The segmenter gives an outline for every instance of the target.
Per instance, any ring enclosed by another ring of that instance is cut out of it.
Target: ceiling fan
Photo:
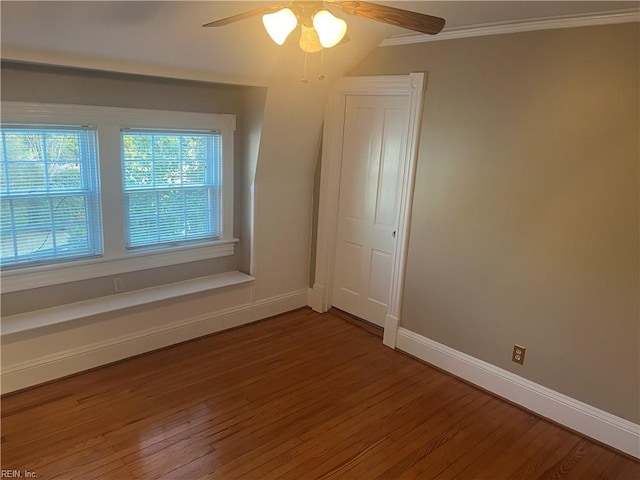
[[[335,8],[345,13],[362,17],[419,32],[434,35],[441,31],[445,23],[443,18],[363,1],[338,0],[316,1],[295,1],[273,4],[204,24],[203,27],[218,27],[259,15],[263,15],[263,23],[270,36],[277,44],[282,45],[293,30],[299,25],[301,26],[300,48],[307,53],[313,53],[348,41],[350,37],[346,36],[347,25],[344,20],[333,15],[328,9]]]

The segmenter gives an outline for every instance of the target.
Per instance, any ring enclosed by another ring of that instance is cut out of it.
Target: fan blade
[[[235,22],[250,18],[254,16],[268,14],[279,10],[289,5],[289,3],[279,3],[281,4],[270,5],[242,13],[204,24],[203,27],[212,27],[223,26]]]
[[[328,5],[337,7],[349,14],[355,15],[389,24],[424,33],[434,35],[440,32],[444,26],[445,20],[442,18],[429,15],[371,3],[364,1],[337,0],[332,2],[328,2]]]

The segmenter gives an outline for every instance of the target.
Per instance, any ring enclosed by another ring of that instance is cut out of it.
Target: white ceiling
[[[292,46],[278,47],[266,36],[259,16],[219,28],[201,28],[204,23],[265,5],[270,2],[238,1],[213,1],[205,2],[183,1],[74,1],[70,2],[44,1],[40,2],[3,0],[0,7],[1,21],[2,57],[6,59],[204,80],[221,82],[268,85],[283,67],[282,55],[303,55]],[[446,18],[448,29],[500,22],[519,22],[525,20],[613,11],[638,7],[638,2],[592,1],[383,1],[376,2]],[[334,48],[342,64],[354,64],[387,37],[409,32],[403,29],[360,18],[343,15],[348,20],[351,43]],[[329,49],[326,61],[330,63],[333,52]],[[288,43],[295,44],[296,40],[293,34]]]

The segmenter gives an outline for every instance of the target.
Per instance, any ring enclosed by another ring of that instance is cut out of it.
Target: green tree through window
[[[2,126],[0,138],[0,158],[2,165],[0,172],[1,214],[0,236],[1,240],[1,260],[3,266],[20,266],[64,259],[93,256],[101,253],[100,217],[99,210],[95,134],[93,130],[80,128],[20,127]]]
[[[220,237],[220,203],[221,135],[214,133],[192,133],[138,130],[124,130],[122,134],[123,164],[123,180],[126,214],[127,248],[184,243],[204,239],[215,239]]]

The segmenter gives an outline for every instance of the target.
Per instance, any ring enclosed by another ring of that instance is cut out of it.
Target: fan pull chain
[[[301,81],[302,84],[305,85],[309,83],[309,81],[307,78],[307,54],[305,51],[304,58],[304,67],[303,78]]]
[[[318,77],[318,80],[322,81],[323,80],[326,78],[324,74],[324,53],[325,49],[323,48],[321,51],[320,71],[320,73]]]

